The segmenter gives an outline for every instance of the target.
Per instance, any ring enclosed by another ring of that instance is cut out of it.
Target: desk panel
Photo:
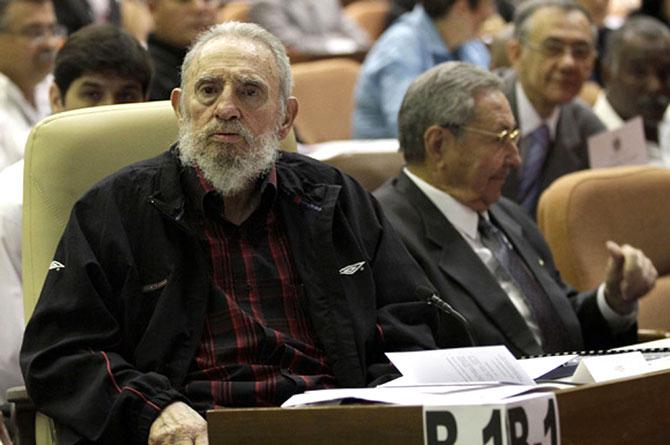
[[[290,409],[273,408],[225,409],[211,411],[208,416],[210,437],[219,437],[222,444],[243,443],[247,445],[261,444],[288,445],[326,444],[333,445],[366,445],[370,444],[403,445],[423,445],[422,407],[412,407],[376,405],[352,405],[348,406],[326,406]],[[670,370],[649,375],[556,391],[561,427],[562,445],[670,445]]]

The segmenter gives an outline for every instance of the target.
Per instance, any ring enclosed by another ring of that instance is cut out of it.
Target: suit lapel
[[[463,288],[486,316],[513,345],[525,354],[533,354],[541,352],[539,347],[525,321],[495,278],[463,237],[426,196],[403,173],[398,179],[398,186],[414,204],[423,222],[428,240],[441,248],[437,259],[440,269]],[[458,309],[459,305],[455,294],[442,297],[448,299]]]

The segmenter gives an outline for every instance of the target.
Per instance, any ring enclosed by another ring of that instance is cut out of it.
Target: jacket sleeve
[[[125,334],[124,313],[128,308],[124,301],[140,297],[137,275],[117,202],[99,194],[91,193],[76,204],[56,252],[37,306],[26,330],[21,355],[21,364],[28,392],[38,409],[86,439],[100,443],[146,443],[150,426],[165,406],[184,397],[173,388],[166,377],[158,373],[139,370],[134,367],[133,347]]]
[[[371,352],[368,362],[368,384],[372,386],[398,376],[398,372],[389,362],[384,353],[388,352],[432,349],[436,348],[435,336],[438,329],[438,315],[436,310],[425,302],[418,299],[416,295],[417,286],[433,288],[423,271],[406,249],[399,236],[384,215],[377,201],[367,192],[359,191],[360,195],[354,199],[356,211],[366,211],[367,216],[360,214],[356,219],[361,221],[361,233],[366,234],[366,238],[375,240],[374,246],[369,246],[367,251],[371,253],[370,261],[375,285],[377,316],[378,343],[370,348]]]

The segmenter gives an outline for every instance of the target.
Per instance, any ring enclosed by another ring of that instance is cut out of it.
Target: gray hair
[[[181,69],[181,89],[185,89],[188,74],[193,63],[207,44],[214,40],[226,38],[249,40],[263,45],[268,48],[273,55],[279,73],[280,89],[280,98],[283,109],[293,88],[290,64],[285,48],[278,38],[260,26],[252,23],[244,23],[231,21],[212,26],[197,37],[185,57]]]
[[[519,5],[515,12],[513,21],[514,25],[514,30],[513,37],[520,42],[525,42],[530,31],[530,19],[538,10],[546,8],[558,8],[565,12],[578,11],[584,15],[592,26],[593,35],[594,41],[598,33],[593,20],[588,10],[578,3],[572,0],[527,0]]]
[[[476,115],[474,96],[482,91],[493,90],[501,90],[502,83],[499,77],[472,64],[460,62],[447,62],[436,66],[425,72],[412,82],[404,97],[398,116],[399,143],[405,159],[408,164],[424,162],[425,152],[423,136],[426,130],[433,125],[441,125],[448,124],[456,127],[466,124]]]
[[[663,40],[670,41],[670,28],[658,19],[648,16],[636,16],[627,19],[621,27],[616,30],[611,32],[607,37],[605,51],[602,62],[603,66],[607,66],[612,72],[616,72],[620,69],[621,58],[625,40],[632,37],[636,37],[650,41],[656,41]]]

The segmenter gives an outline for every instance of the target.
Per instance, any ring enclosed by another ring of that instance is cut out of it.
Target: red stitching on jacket
[[[105,352],[101,352],[106,362],[106,366],[107,372],[113,384],[116,391],[120,393],[124,390],[128,390],[139,397],[148,405],[155,410],[159,412],[162,410],[155,404],[146,398],[147,397],[137,390],[133,388],[126,386],[122,388],[118,385],[114,376],[111,370],[111,364],[109,358]]]

